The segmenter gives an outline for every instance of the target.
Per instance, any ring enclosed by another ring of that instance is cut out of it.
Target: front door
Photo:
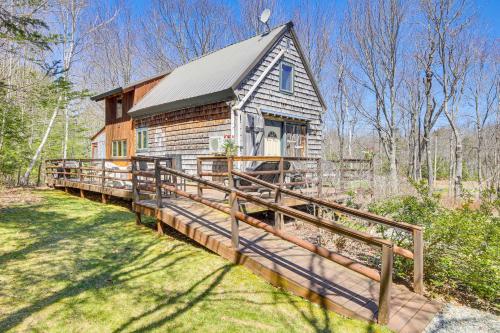
[[[264,129],[264,156],[282,156],[282,148],[283,126],[283,122],[272,120],[266,119]]]

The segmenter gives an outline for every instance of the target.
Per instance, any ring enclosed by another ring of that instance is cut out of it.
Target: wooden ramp
[[[377,320],[379,290],[380,284],[362,275],[264,231],[242,223],[240,227],[240,250],[235,252],[231,242],[231,221],[228,215],[197,202],[182,198],[163,200],[164,208],[158,209],[154,200],[142,200],[134,203],[134,210],[139,213],[156,217],[160,222],[159,233],[165,224],[172,227],[212,251],[231,261],[245,266],[274,285],[283,288],[336,312],[350,317],[373,321]],[[389,328],[397,332],[421,332],[440,309],[441,305],[398,285],[393,285],[390,306]]]

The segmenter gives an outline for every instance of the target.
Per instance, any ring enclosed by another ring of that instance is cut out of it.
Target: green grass
[[[133,331],[220,332],[258,331],[267,332],[305,332],[388,332],[385,328],[360,321],[348,319],[273,287],[243,267],[237,266],[199,247],[171,236],[158,236],[150,229],[136,226],[133,214],[123,207],[103,204],[79,198],[57,191],[37,191],[32,193],[43,198],[37,203],[9,206],[0,210],[0,331],[67,332],[129,332]]]

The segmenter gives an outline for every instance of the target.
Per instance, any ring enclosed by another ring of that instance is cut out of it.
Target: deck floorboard
[[[231,246],[231,226],[229,216],[199,203],[183,199],[165,200],[165,207],[156,213],[154,200],[144,200],[135,205],[136,210],[156,217],[213,251],[226,258],[244,265],[273,284],[318,303],[332,310],[348,316],[373,321],[377,319],[378,305],[379,283],[268,233],[240,222],[240,248],[238,253]],[[397,332],[421,332],[440,309],[441,305],[415,293],[403,286],[393,284],[391,303],[391,313],[388,327]]]

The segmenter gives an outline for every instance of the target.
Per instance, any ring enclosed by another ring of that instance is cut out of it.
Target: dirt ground
[[[31,188],[12,188],[0,187],[0,208],[4,208],[8,206],[32,204],[40,202],[41,199],[40,196],[36,195]]]

